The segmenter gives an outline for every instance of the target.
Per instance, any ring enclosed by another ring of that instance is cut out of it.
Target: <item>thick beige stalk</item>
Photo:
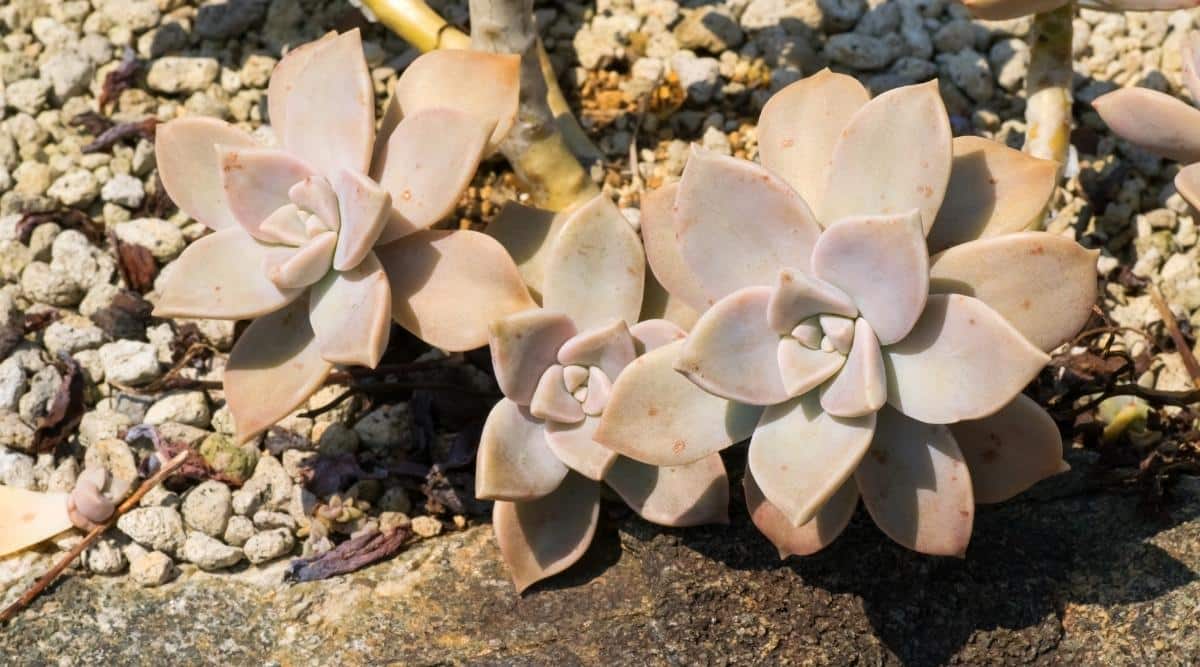
[[[1071,126],[1071,109],[1072,105],[1071,84],[1073,74],[1072,63],[1072,37],[1075,6],[1072,1],[1057,9],[1035,15],[1034,26],[1031,35],[1031,59],[1026,79],[1027,106],[1026,111],[1027,130],[1024,150],[1034,156],[1058,162],[1060,175],[1068,158]]]

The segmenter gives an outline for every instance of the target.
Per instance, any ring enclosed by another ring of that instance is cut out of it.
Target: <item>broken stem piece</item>
[[[1036,157],[1057,161],[1060,178],[1069,156],[1072,96],[1071,83],[1073,74],[1072,59],[1072,37],[1075,6],[1072,1],[1063,6],[1048,12],[1036,14],[1030,39],[1031,57],[1026,80],[1027,105],[1025,114],[1027,126],[1024,150]]]
[[[41,577],[16,601],[0,613],[0,623],[7,623],[18,613],[28,606],[73,562],[88,548],[98,540],[122,515],[135,507],[146,494],[172,474],[185,462],[191,450],[184,450],[163,465],[159,471],[146,480],[123,502],[118,506],[110,518],[89,532],[82,541],[69,551],[46,573]]]
[[[1168,333],[1181,357],[1183,363],[1195,387],[1200,389],[1200,365],[1187,341],[1181,331],[1174,315],[1157,287],[1151,286],[1149,292],[1153,303],[1163,321]]]

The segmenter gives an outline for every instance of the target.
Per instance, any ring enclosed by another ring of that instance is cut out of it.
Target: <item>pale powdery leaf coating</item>
[[[873,413],[886,403],[886,375],[879,343],[869,323],[863,318],[858,318],[854,325],[854,340],[842,369],[820,390],[820,405],[825,411],[834,416],[847,418],[858,417]]]
[[[524,311],[493,321],[489,327],[491,356],[498,385],[505,396],[519,404],[526,405],[532,400],[538,384],[546,370],[556,363],[557,354],[563,343],[571,338],[576,332],[575,326],[567,316],[542,309]]]
[[[703,288],[697,278],[683,258],[676,234],[674,205],[679,188],[678,183],[673,183],[644,194],[642,200],[640,226],[647,262],[654,277],[670,295],[678,298],[700,313],[710,305]]]
[[[673,369],[685,341],[677,341],[647,353],[630,364],[615,381],[612,394],[595,436],[598,442],[623,455],[653,465],[681,465],[698,460],[749,437],[758,420],[761,409],[727,401],[702,390]]]
[[[953,139],[954,157],[950,183],[944,201],[928,237],[929,252],[934,253],[965,242],[1022,231],[1037,226],[1056,187],[1057,164],[1052,161],[1039,159],[994,141],[972,136],[964,136]]]
[[[508,399],[502,399],[491,411],[483,428],[477,456],[475,495],[480,499],[518,501],[529,501],[551,494],[561,483],[569,471],[549,447],[546,441],[543,423],[531,415],[528,410]]]
[[[933,258],[930,273],[930,291],[934,293],[958,293],[978,298],[1001,315],[1037,347],[1047,352],[1072,339],[1086,323],[1097,297],[1096,263],[1099,251],[1086,249],[1073,240],[1043,232],[1022,232],[969,242],[952,248]]]
[[[559,232],[545,266],[545,283],[543,287],[543,307],[567,314],[581,331],[608,325],[614,320],[623,320],[630,325],[635,324],[640,313],[644,287],[646,260],[640,239],[613,202],[606,195],[598,195],[575,210]]]
[[[495,240],[481,233],[468,230],[423,230],[389,244],[375,247],[375,252],[387,272],[392,294],[393,317],[397,323],[431,345],[450,351],[463,351],[480,347],[488,342],[488,324],[498,319],[536,306],[524,285],[513,261]]]
[[[298,207],[291,203],[278,209],[264,220],[257,230],[267,243],[278,243],[295,247],[302,245],[308,240],[307,227]]]
[[[334,363],[359,365],[372,368],[377,365],[386,348],[391,322],[391,294],[383,267],[373,253],[369,253],[357,266],[346,272],[331,272],[313,286],[310,298],[309,318],[324,358]]]
[[[485,230],[486,234],[496,239],[511,256],[527,286],[536,298],[541,298],[545,272],[545,265],[556,237],[570,215],[570,211],[557,213],[520,204],[510,200],[504,204],[496,218]]]
[[[810,392],[782,404],[769,407],[764,411],[750,442],[747,465],[763,494],[795,527],[808,523],[852,474],[869,447],[875,426],[875,415],[871,413],[861,417],[847,419],[835,417],[822,410],[815,392]]]
[[[1142,88],[1135,87],[1120,89],[1099,97],[1091,104],[1115,134],[1141,148],[1161,156],[1187,164],[1200,160],[1200,111],[1184,102],[1164,93]]]
[[[338,194],[328,180],[323,177],[314,175],[297,182],[290,187],[287,194],[292,203],[305,210],[312,212],[317,217],[319,224],[330,231],[339,231],[341,226],[341,215],[339,211]]]
[[[236,440],[239,444],[252,439],[301,405],[321,386],[333,365],[323,358],[309,321],[307,300],[301,299],[282,309],[259,318],[252,322],[233,347],[224,374],[224,388],[227,406],[232,414],[236,430]]]
[[[824,314],[836,315],[848,318],[854,317],[859,313],[850,296],[831,284],[795,270],[785,268],[779,272],[768,306],[767,316],[770,326],[780,334],[790,333],[798,324],[811,317]]]
[[[838,372],[846,361],[846,357],[835,351],[826,351],[807,347],[794,337],[782,337],[778,343],[777,356],[780,374],[786,393],[790,396],[797,396],[815,388]]]
[[[963,557],[971,534],[974,515],[974,502],[970,475],[961,453],[948,427],[923,423],[906,417],[893,409],[886,407],[878,412],[874,441],[854,474],[865,505],[877,525],[892,539],[905,547],[925,554]]]
[[[976,18],[993,21],[1011,19],[1051,11],[1066,4],[1067,0],[964,0],[964,4]]]
[[[611,380],[603,371],[596,367],[590,367],[589,372],[589,379],[586,399],[583,403],[583,412],[589,416],[597,417],[602,414],[611,396],[612,386]]]
[[[1190,204],[1194,207],[1200,208],[1200,165],[1194,164],[1182,168],[1177,174],[1174,180],[1174,183],[1181,196]]]
[[[646,520],[665,526],[684,527],[715,523],[728,524],[729,485],[725,469],[719,454],[712,454],[693,463],[671,467],[660,467],[644,464],[625,457],[619,457],[604,480],[635,511]]]
[[[636,356],[634,341],[629,327],[624,320],[616,319],[607,324],[583,331],[573,336],[562,344],[557,353],[557,362],[564,365],[597,366],[611,378],[617,376]]]
[[[800,526],[793,526],[783,512],[766,500],[751,472],[747,470],[743,479],[745,499],[751,518],[758,530],[771,541],[778,551],[781,559],[793,555],[806,556],[818,552],[833,542],[843,531],[851,519],[857,506],[859,495],[854,477],[847,479],[822,507],[810,521]]]
[[[651,319],[642,321],[630,328],[630,333],[635,342],[636,357],[684,338],[687,334],[685,330],[673,322],[663,319]]]
[[[594,436],[600,422],[599,418],[588,416],[578,423],[566,424],[552,421],[545,424],[546,440],[550,448],[559,459],[571,469],[588,478],[597,481],[603,480],[618,458],[617,453],[595,442]]]
[[[163,124],[156,129],[155,152],[157,168],[165,190],[182,211],[214,231],[239,226],[227,202],[221,179],[218,146],[230,148],[257,146],[257,142],[246,132],[225,122],[213,118],[189,117]]]
[[[824,70],[787,86],[772,96],[764,106],[759,118],[757,133],[761,164],[778,174],[795,189],[813,210],[821,210],[835,144],[852,116],[870,100],[866,89],[853,77]]]
[[[285,133],[287,129],[286,117],[288,97],[304,75],[305,67],[319,46],[336,37],[337,33],[332,30],[317,40],[300,45],[288,51],[285,57],[276,64],[269,81],[267,95],[269,120],[276,136],[281,144],[285,145]]]
[[[265,266],[265,270],[269,279],[282,289],[294,289],[307,287],[321,279],[329,271],[336,246],[338,237],[336,233],[327,231],[319,233],[291,252],[283,261],[277,261],[273,258],[269,259]]]
[[[779,177],[756,164],[694,147],[683,173],[675,205],[675,228],[682,257],[702,287],[709,303],[713,303],[731,293],[744,287],[773,285],[780,270],[785,267],[807,272],[812,249],[821,231],[808,206],[792,188]]]
[[[370,252],[378,239],[390,213],[390,195],[363,174],[342,169],[335,177],[332,184],[337,196],[340,225],[337,246],[333,261],[333,268],[338,271],[347,271],[359,265]]]
[[[887,392],[888,403],[910,417],[929,424],[942,424],[984,417],[1002,408],[1027,385],[1048,362],[1049,357],[1023,337],[1010,323],[980,300],[955,294],[951,295],[931,295],[922,317],[905,340],[883,349],[889,384]]]
[[[0,533],[0,557],[31,547],[73,527],[68,513],[68,493],[42,493],[0,485],[0,523],[4,528]]]
[[[218,151],[220,176],[226,199],[235,219],[252,236],[263,239],[258,227],[278,209],[290,203],[289,192],[295,184],[310,178],[319,177],[311,166],[295,156],[282,150],[267,148],[238,148],[220,147]]]
[[[933,224],[949,183],[952,161],[952,137],[948,117],[935,81],[893,89],[871,100],[851,118],[834,148],[827,190],[818,216],[827,226],[848,216],[902,214],[918,209],[926,233]]]
[[[1181,50],[1182,64],[1182,77],[1185,85],[1194,101],[1200,101],[1200,32],[1190,31],[1184,36]]]
[[[566,424],[576,424],[585,418],[583,407],[567,390],[562,365],[555,364],[546,369],[539,380],[529,404],[530,413],[536,418],[552,422],[560,422]]]
[[[599,515],[599,497],[600,485],[575,473],[569,473],[558,488],[548,495],[528,502],[496,502],[493,511],[493,526],[499,547],[518,593],[540,580],[561,572],[574,563],[585,553],[593,538]]]
[[[643,321],[659,319],[669,321],[686,330],[692,327],[699,316],[699,312],[680,298],[669,293],[658,281],[652,271],[646,273],[641,313],[638,318]]]
[[[1044,479],[1069,470],[1062,458],[1063,447],[1060,433],[1053,419],[1033,400],[1020,393],[1012,402],[995,414],[978,420],[970,420],[948,425],[969,467],[976,503],[998,503],[1009,499]]]

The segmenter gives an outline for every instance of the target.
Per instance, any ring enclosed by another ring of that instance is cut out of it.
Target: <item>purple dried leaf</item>
[[[51,402],[47,414],[40,418],[34,434],[33,451],[40,453],[51,452],[74,432],[79,424],[85,411],[84,396],[84,381],[80,366],[74,359],[65,354],[61,354],[56,365],[62,374],[62,380]]]
[[[142,138],[153,141],[158,121],[153,117],[148,117],[144,120],[115,124],[81,149],[84,154],[110,150],[117,143],[133,138]]]
[[[402,550],[412,533],[409,528],[398,528],[390,533],[374,531],[363,534],[346,541],[320,556],[292,561],[284,577],[289,581],[299,583],[326,579],[330,577],[353,572],[361,568],[397,554]]]
[[[105,77],[98,100],[98,106],[102,109],[110,102],[115,101],[119,94],[132,86],[142,66],[142,62],[138,60],[133,49],[127,46],[124,52],[121,63]]]

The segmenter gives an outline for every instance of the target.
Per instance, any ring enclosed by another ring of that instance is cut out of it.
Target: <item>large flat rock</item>
[[[1184,479],[1164,513],[1146,516],[1135,497],[1091,490],[1078,477],[997,508],[981,508],[967,560],[922,557],[889,543],[861,511],[843,537],[816,558],[782,561],[749,523],[739,502],[731,526],[685,531],[662,530],[632,518],[606,520],[587,559],[567,575],[516,597],[503,569],[488,525],[421,543],[388,563],[330,581],[291,586],[279,584],[282,565],[223,575],[189,573],[159,590],[140,589],[123,578],[68,578],[0,634],[0,662],[7,665],[76,664],[464,664],[595,665],[731,663],[746,664],[989,664],[1200,665],[1200,479]]]

